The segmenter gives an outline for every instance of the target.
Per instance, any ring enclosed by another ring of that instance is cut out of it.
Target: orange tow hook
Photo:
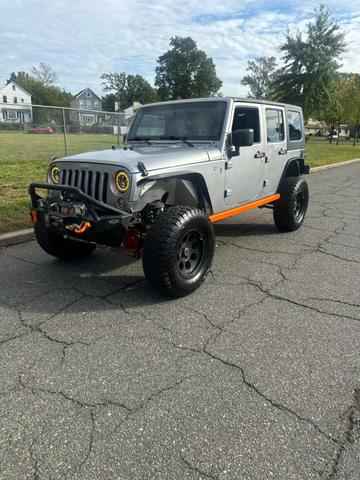
[[[74,233],[79,234],[81,234],[80,235],[84,233],[89,229],[91,228],[91,223],[89,222],[81,222],[81,224],[77,227],[73,229]]]
[[[30,214],[32,223],[34,224],[37,223],[38,218],[37,211],[35,210],[31,210]]]

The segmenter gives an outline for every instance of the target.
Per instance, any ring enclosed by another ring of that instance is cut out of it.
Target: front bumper
[[[29,187],[29,193],[31,200],[32,217],[35,221],[44,222],[47,228],[54,230],[66,237],[70,237],[77,240],[100,243],[116,247],[122,243],[128,224],[133,216],[131,212],[121,210],[94,199],[77,188],[72,186],[50,184],[46,183],[32,183]],[[37,193],[37,189],[46,190],[49,194],[44,198]]]

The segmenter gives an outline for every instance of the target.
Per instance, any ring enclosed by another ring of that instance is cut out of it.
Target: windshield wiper
[[[171,140],[180,141],[191,147],[195,147],[195,145],[186,137],[168,136],[167,137],[163,137],[160,139],[165,140]]]
[[[131,142],[133,141],[137,141],[147,143],[148,145],[152,145],[152,143],[149,138],[137,137],[133,138],[131,138],[127,140]]]

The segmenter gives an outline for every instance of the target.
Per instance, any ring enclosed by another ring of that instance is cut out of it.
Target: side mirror
[[[232,145],[234,145],[237,151],[238,151],[240,147],[252,146],[254,143],[254,130],[252,129],[237,129],[239,130],[234,130],[232,133]]]

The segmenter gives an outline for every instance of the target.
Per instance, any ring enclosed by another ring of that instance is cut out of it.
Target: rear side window
[[[258,108],[244,107],[237,107],[235,110],[232,128],[232,130],[245,129],[254,129],[254,143],[260,143],[260,129],[259,110]]]
[[[297,141],[302,139],[302,125],[301,116],[300,112],[296,111],[291,111],[290,109],[287,113],[288,118],[289,136],[290,141]]]
[[[284,119],[282,110],[274,109],[266,109],[266,115],[267,135],[267,139],[268,143],[276,143],[284,141],[285,137],[284,123]]]

